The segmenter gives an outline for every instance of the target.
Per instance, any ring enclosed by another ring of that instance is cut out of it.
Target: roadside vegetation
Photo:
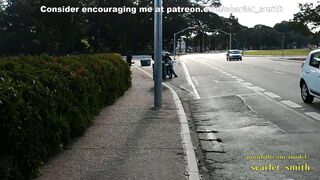
[[[308,49],[284,49],[283,52],[280,48],[280,50],[260,50],[244,51],[244,55],[249,55],[256,56],[254,55],[263,56],[283,56],[281,55],[290,56],[307,56],[310,52],[312,50]]]
[[[0,155],[0,179],[29,179],[35,177],[38,172],[38,168],[44,164],[50,157],[61,150],[73,139],[83,134],[94,118],[104,106],[113,104],[118,97],[122,96],[127,89],[131,86],[131,74],[127,64],[120,55],[114,54],[99,54],[97,55],[65,56],[56,57],[48,56],[38,56],[10,57],[0,58],[0,138],[1,142]]]

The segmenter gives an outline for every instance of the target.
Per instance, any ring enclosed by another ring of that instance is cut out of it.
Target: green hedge
[[[121,56],[117,54],[99,54],[97,55],[89,55],[57,57],[44,56],[32,57],[33,56],[2,58],[0,60],[0,140],[0,179],[30,179],[36,175],[39,167],[51,156],[59,151],[74,138],[82,134],[91,123],[102,107],[114,103],[117,98],[123,95],[126,90],[131,86],[131,74],[126,62],[122,60]]]

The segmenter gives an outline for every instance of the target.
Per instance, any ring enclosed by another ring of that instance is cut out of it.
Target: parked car
[[[233,60],[233,59],[242,61],[242,55],[240,51],[241,50],[228,50],[227,55],[226,54],[227,61],[229,61]]]
[[[312,103],[314,99],[314,97],[319,98],[320,98],[320,71],[319,67],[320,63],[320,49],[310,52],[310,53],[307,58],[303,64],[301,68],[301,75],[300,82],[301,94],[302,100],[306,103]]]

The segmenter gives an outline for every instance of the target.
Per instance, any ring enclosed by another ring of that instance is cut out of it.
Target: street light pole
[[[231,30],[232,26],[232,22],[227,22],[227,24],[228,24],[230,29],[229,34],[229,50],[233,49],[232,48],[232,35]]]
[[[229,37],[229,50],[233,49],[232,48],[232,34],[230,32]]]
[[[155,0],[154,17],[154,59],[155,63],[154,68],[155,73],[154,82],[154,107],[157,108],[161,108],[162,106],[162,0]]]
[[[281,45],[282,53],[282,60],[284,57],[284,42],[285,44],[284,40],[285,42],[285,37],[287,34],[288,33],[280,32],[277,31],[275,32],[282,35]]]
[[[175,60],[176,52],[176,36],[181,33],[182,33],[187,30],[191,29],[195,29],[199,26],[195,26],[193,27],[189,27],[182,30],[178,32],[174,33],[174,43],[173,41],[174,45],[174,52],[173,50],[174,54],[174,58]],[[180,46],[181,48],[181,43]]]
[[[175,61],[176,51],[176,35],[178,34],[174,33],[174,59]]]
[[[284,57],[284,44],[285,34],[282,34],[282,60]]]
[[[218,31],[223,33],[229,35],[229,50],[231,50],[232,46],[232,34],[230,33],[228,33],[220,29],[213,29],[213,31]]]

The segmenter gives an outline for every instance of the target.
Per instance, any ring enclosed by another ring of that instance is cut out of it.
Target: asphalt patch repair
[[[272,163],[269,161],[247,161],[244,157],[254,154],[280,154],[286,152],[282,149],[288,145],[287,138],[289,136],[272,123],[266,120],[250,108],[241,97],[235,95],[231,95],[191,101],[189,103],[192,119],[196,127],[197,132],[204,159],[199,161],[205,162],[205,169],[207,169],[207,175],[209,179],[269,179],[266,177],[273,177],[276,179],[290,178],[290,173],[279,171],[256,171],[250,170],[251,166],[259,164]],[[282,161],[277,163],[284,168],[287,161]],[[294,177],[303,177],[303,175],[295,174]],[[297,151],[291,150],[291,153],[300,153]],[[290,162],[299,163],[299,160]]]

